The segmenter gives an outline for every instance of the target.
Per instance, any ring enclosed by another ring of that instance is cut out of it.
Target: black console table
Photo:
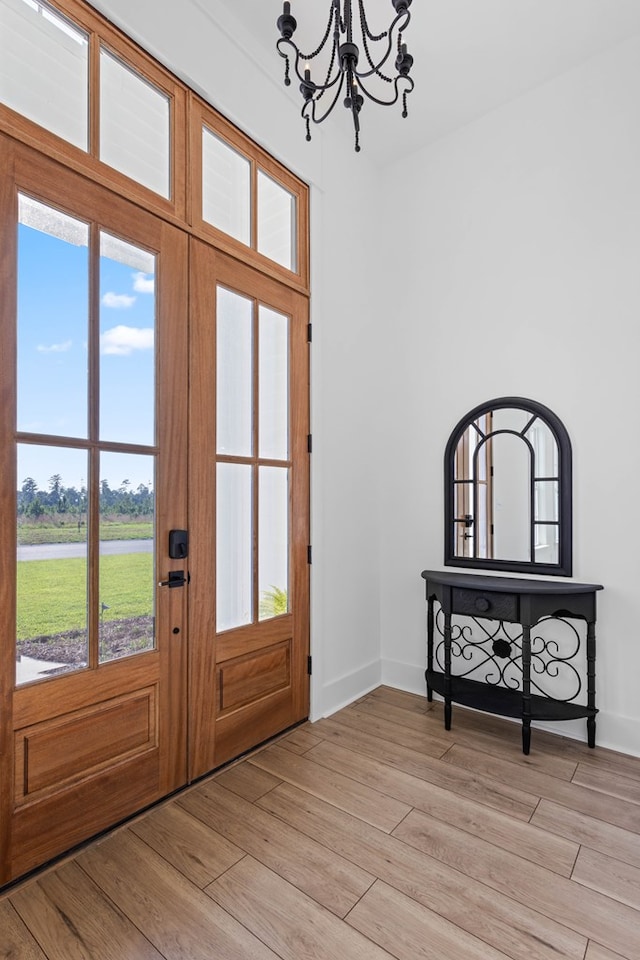
[[[522,720],[523,753],[529,754],[532,720],[554,721],[586,718],[589,747],[595,747],[596,592],[604,588],[597,584],[523,579],[431,571],[424,571],[428,611],[426,683],[429,702],[434,691],[443,697],[445,728],[451,729],[452,701],[480,710]],[[578,702],[584,687],[581,666],[583,651],[582,632],[573,624],[575,620],[586,622],[586,703]],[[565,687],[555,697],[546,690],[555,683]]]

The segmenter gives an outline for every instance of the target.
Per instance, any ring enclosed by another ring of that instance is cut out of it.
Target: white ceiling
[[[374,162],[387,163],[447,135],[462,126],[635,35],[640,33],[640,0],[412,0],[411,23],[404,37],[415,60],[412,73],[416,86],[409,99],[409,118],[401,118],[399,105],[385,108],[366,102],[361,116],[363,152]],[[261,105],[274,83],[291,99],[291,123],[304,141],[304,125],[299,116],[301,98],[296,85],[283,87],[283,60],[278,56],[276,20],[282,11],[282,0],[134,0],[89,0],[159,55],[178,75],[190,81],[207,97],[207,89],[198,88],[197,78],[207,76],[209,61],[216,55],[201,36],[203,16],[216,24],[256,62],[265,77],[265,87],[254,92]],[[315,48],[324,34],[331,0],[291,0],[292,11],[298,22],[296,38],[302,48]],[[365,0],[370,27],[376,33],[388,28],[393,12],[391,0]],[[326,122],[352,143],[353,133],[348,112],[338,105]]]
[[[412,21],[404,37],[415,60],[412,75],[417,86],[409,99],[409,118],[401,119],[399,105],[387,109],[366,103],[362,113],[362,148],[374,161],[385,162],[424,146],[640,32],[640,0],[414,0],[411,7]],[[215,0],[215,19],[219,21],[225,10],[252,36],[252,44],[264,49],[263,65],[272,63],[274,77],[281,83],[283,64],[274,47],[278,36],[275,22],[282,10],[281,0]],[[298,22],[296,38],[302,48],[315,48],[321,39],[328,17],[331,0],[291,0],[292,11]],[[366,0],[367,15],[373,32],[380,32],[388,27],[393,11],[391,0]],[[339,122],[349,137],[348,117],[337,108],[326,124]],[[291,123],[298,123],[303,137],[303,125],[293,104]],[[194,0],[202,11],[213,9],[209,0]],[[296,88],[289,88],[296,104],[302,105]]]

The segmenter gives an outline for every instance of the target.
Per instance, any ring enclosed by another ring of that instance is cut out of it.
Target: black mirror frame
[[[572,452],[570,438],[561,420],[548,408],[539,402],[517,397],[505,397],[489,401],[474,408],[459,421],[451,434],[446,447],[444,464],[445,500],[444,561],[446,566],[453,566],[510,572],[572,577]],[[454,493],[455,457],[458,442],[469,425],[480,417],[494,410],[510,407],[524,410],[546,422],[555,437],[558,447],[559,513],[559,558],[557,564],[491,559],[480,559],[455,556],[454,513],[455,498]]]

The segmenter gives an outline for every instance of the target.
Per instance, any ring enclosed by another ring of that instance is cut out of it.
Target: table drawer
[[[519,598],[517,594],[489,592],[453,588],[452,593],[452,613],[465,614],[493,619],[515,622],[519,622]]]

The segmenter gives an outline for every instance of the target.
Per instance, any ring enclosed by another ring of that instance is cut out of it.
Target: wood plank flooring
[[[455,707],[451,732],[443,729],[441,704],[382,686],[329,719],[301,726],[0,896],[0,959],[10,960],[386,960],[640,960],[640,760],[534,729],[531,756],[522,756],[519,725]]]

